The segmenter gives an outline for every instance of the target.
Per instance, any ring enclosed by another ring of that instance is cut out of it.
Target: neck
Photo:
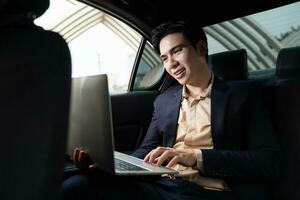
[[[201,76],[199,76],[198,80],[194,83],[190,84],[186,84],[187,93],[191,96],[194,97],[196,97],[202,94],[203,92],[208,86],[210,82],[212,77],[212,73],[211,72],[208,68],[203,68],[205,69],[201,72]]]

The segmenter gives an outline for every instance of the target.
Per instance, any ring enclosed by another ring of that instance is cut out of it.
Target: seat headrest
[[[287,77],[293,78],[300,77],[300,46],[297,47],[285,48],[284,48],[280,50],[278,56],[277,55],[276,70],[276,76],[282,78],[289,78]]]
[[[49,7],[49,0],[6,0],[8,1],[4,2],[3,9],[7,14],[26,14],[26,15],[30,14],[34,16],[36,18],[42,15]]]
[[[245,49],[240,49],[238,50],[228,51],[209,55],[209,65],[212,70],[214,74],[220,77],[224,80],[227,81],[240,80],[244,80],[248,79],[247,55],[247,53]]]

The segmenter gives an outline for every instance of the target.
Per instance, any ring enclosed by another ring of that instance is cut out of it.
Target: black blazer
[[[250,86],[249,84],[238,82],[227,84],[215,76],[212,88],[211,99],[211,129],[214,149],[202,149],[204,171],[200,172],[203,176],[216,177],[224,179],[232,190],[242,199],[264,199],[266,183],[270,180],[277,176],[279,165],[279,146],[274,134],[270,118],[264,107],[261,95],[257,87]],[[150,151],[158,146],[173,147],[176,137],[178,120],[181,101],[182,90],[182,86],[178,85],[171,88],[162,94],[158,96],[154,103],[154,110],[153,117],[144,140],[140,147],[132,155],[142,158]]]

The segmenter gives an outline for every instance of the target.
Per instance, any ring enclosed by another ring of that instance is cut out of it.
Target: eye
[[[173,54],[174,52],[175,54],[181,52],[182,48],[183,47],[177,47],[173,50]]]
[[[165,62],[167,61],[167,57],[161,57],[162,62],[166,63]]]

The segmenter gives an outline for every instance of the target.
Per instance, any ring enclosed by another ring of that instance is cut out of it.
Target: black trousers
[[[148,200],[172,200],[176,199],[185,200],[220,200],[218,199],[227,200],[235,200],[236,198],[233,192],[228,192],[208,190],[188,181],[177,179],[173,179],[157,177],[118,177],[105,174],[91,174],[87,175],[81,174],[70,177],[64,181],[62,188],[62,200],[89,200],[112,199]]]

